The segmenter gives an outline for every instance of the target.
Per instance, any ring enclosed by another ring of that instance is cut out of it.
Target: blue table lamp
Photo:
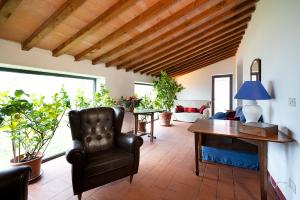
[[[248,100],[246,104],[247,105],[244,105],[242,110],[244,115],[246,119],[246,123],[251,122],[258,122],[258,121],[262,114],[262,108],[258,105],[256,100],[267,100],[271,99],[271,97],[263,86],[260,81],[245,81],[238,91],[234,98],[237,99]]]

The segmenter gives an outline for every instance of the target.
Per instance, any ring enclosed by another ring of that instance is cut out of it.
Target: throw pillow
[[[182,112],[184,112],[184,107],[180,105],[177,105],[175,110],[177,113]]]
[[[204,105],[202,105],[199,110],[200,113],[203,114],[203,112],[207,107]]]
[[[194,112],[198,112],[198,109],[196,108],[188,107],[184,107],[184,112],[193,113]]]

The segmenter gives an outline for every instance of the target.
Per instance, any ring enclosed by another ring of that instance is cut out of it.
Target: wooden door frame
[[[214,88],[215,84],[214,82],[215,78],[220,78],[229,77],[230,85],[230,96],[229,103],[230,101],[229,109],[232,109],[233,103],[233,75],[231,74],[225,74],[221,75],[213,75],[212,78],[212,86],[211,101],[212,109],[211,107],[212,115],[216,114],[213,112],[215,111],[214,104],[214,98],[215,90]]]

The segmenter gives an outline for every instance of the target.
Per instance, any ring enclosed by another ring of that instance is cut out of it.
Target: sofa
[[[174,107],[172,110],[173,114],[173,120],[178,121],[187,122],[191,123],[196,121],[198,119],[208,119],[211,115],[211,104],[209,100],[175,100]],[[185,109],[183,112],[177,112],[179,111],[175,108],[178,106],[182,106],[184,108],[190,108],[191,112],[187,112]],[[203,111],[203,113],[200,113],[199,110],[203,104],[206,108]]]

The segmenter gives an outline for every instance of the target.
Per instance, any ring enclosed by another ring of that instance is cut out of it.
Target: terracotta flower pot
[[[172,112],[161,112],[163,113],[159,113],[159,119],[160,125],[165,126],[170,126],[171,124],[170,125],[172,114]]]
[[[146,122],[144,121],[139,121],[138,124],[138,131],[142,132],[146,132]]]
[[[29,181],[32,181],[40,177],[41,175],[41,167],[42,159],[44,155],[42,153],[38,153],[36,158],[35,159],[23,162],[15,162],[14,159],[11,159],[10,162],[12,166],[21,166],[25,165],[30,166],[32,171],[31,172],[30,176]],[[22,155],[21,156],[22,158]]]

